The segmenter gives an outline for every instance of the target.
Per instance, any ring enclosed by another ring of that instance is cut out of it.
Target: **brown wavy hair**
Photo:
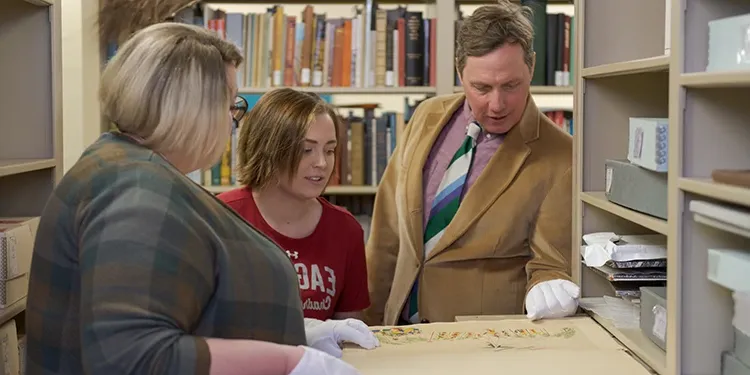
[[[304,144],[309,127],[318,115],[326,114],[330,116],[335,126],[338,140],[341,120],[334,108],[316,94],[287,88],[271,90],[263,95],[242,121],[238,143],[238,182],[254,190],[263,188],[283,177],[290,178],[297,172],[304,149]],[[336,147],[337,154],[341,144]]]

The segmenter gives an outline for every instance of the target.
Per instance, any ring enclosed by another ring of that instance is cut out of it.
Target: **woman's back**
[[[125,363],[130,367],[119,371],[125,373],[207,373],[210,357],[203,337],[254,339],[294,345],[305,345],[305,335],[296,274],[287,256],[271,241],[250,226],[220,202],[176,170],[159,155],[119,134],[107,133],[90,147],[55,189],[42,215],[33,256],[26,320],[28,374],[78,374],[95,370],[110,370]]]

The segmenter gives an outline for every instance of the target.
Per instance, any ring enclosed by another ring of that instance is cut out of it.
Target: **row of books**
[[[238,76],[238,87],[312,86],[317,87],[379,87],[434,86],[436,82],[436,41],[437,19],[425,17],[422,12],[399,6],[394,9],[382,9],[375,0],[365,0],[363,6],[354,6],[351,17],[328,17],[325,12],[317,12],[313,5],[307,5],[299,15],[287,14],[283,5],[275,5],[260,13],[226,12],[202,1],[176,14],[176,21],[201,25],[215,31],[241,48],[246,61]],[[574,16],[562,13],[547,13],[547,2],[543,0],[522,0],[522,4],[527,5],[533,9],[532,23],[536,34],[533,44],[536,55],[536,64],[532,82],[534,86],[571,86],[574,60]],[[465,17],[459,8],[453,30],[458,31]],[[455,84],[460,84],[456,73]]]
[[[566,132],[572,135],[574,130],[573,125],[573,116],[572,111],[564,110],[543,110],[544,114],[550,119],[557,125]]]
[[[399,6],[394,9],[382,9],[375,0],[365,0],[364,5],[354,7],[350,18],[328,18],[324,12],[316,12],[314,5],[307,5],[299,16],[285,13],[282,5],[272,6],[262,13],[228,13],[209,4],[199,2],[175,15],[175,21],[199,25],[213,30],[242,49],[246,61],[238,75],[238,86],[260,88],[282,86],[355,87],[362,88],[379,87],[434,86],[436,82],[436,39],[437,19],[423,17],[423,13]],[[574,16],[561,13],[547,13],[546,0],[521,0],[522,4],[530,6],[533,11],[532,23],[536,34],[533,44],[536,55],[536,63],[532,81],[533,86],[569,86],[573,84],[574,48]],[[459,8],[454,26],[457,31],[465,18]],[[116,49],[116,45],[110,45],[110,55]],[[454,84],[461,85],[457,73]]]
[[[381,87],[430,86],[435,84],[436,19],[424,17],[422,12],[408,10],[405,6],[387,10],[379,7],[376,0],[366,0],[364,6],[355,6],[351,18],[329,18],[326,13],[316,12],[314,5],[307,5],[300,15],[285,14],[284,5],[274,5],[262,13],[246,13],[226,12],[209,4],[199,3],[180,12],[176,17],[177,21],[202,25],[216,32],[241,48],[246,61],[238,76],[238,87],[319,86],[332,87]]]
[[[549,13],[541,12],[535,12],[532,20],[535,33],[534,48],[536,52],[536,64],[534,74],[532,78],[532,85],[545,86],[571,86],[574,82],[573,76],[574,62],[574,30],[575,16],[562,13]],[[531,0],[530,5],[534,10],[534,4],[538,4],[540,0]]]

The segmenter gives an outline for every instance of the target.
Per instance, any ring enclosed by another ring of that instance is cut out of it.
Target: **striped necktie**
[[[458,210],[469,171],[472,164],[478,136],[482,130],[478,123],[471,122],[467,129],[467,135],[464,141],[452,158],[450,163],[446,170],[433,201],[424,234],[424,259],[428,256],[443,235],[446,229]],[[418,282],[415,281],[409,297],[407,309],[408,313],[407,320],[414,324],[419,322],[417,297],[418,293]]]

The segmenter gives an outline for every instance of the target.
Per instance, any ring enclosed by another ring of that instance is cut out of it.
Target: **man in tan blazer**
[[[479,8],[463,22],[458,34],[456,63],[465,93],[430,98],[419,105],[402,134],[397,135],[398,145],[381,180],[376,197],[367,254],[371,306],[366,312],[366,320],[370,325],[452,321],[458,315],[501,314],[526,314],[530,319],[555,318],[575,314],[580,290],[570,279],[571,254],[572,160],[572,138],[547,118],[536,106],[529,92],[535,57],[532,48],[533,29],[528,17],[528,9],[508,1]]]

